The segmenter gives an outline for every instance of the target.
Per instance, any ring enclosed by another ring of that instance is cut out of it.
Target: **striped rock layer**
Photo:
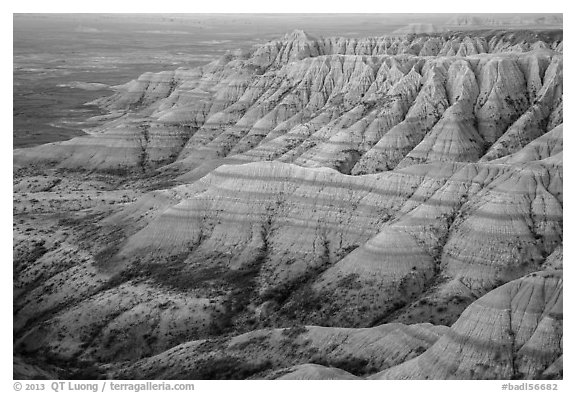
[[[237,50],[204,67],[143,75],[97,103],[119,115],[92,135],[14,152],[15,168],[49,163],[57,168],[82,169],[169,179],[175,187],[145,192],[133,203],[112,207],[94,227],[73,226],[81,232],[78,243],[52,244],[30,263],[18,264],[27,256],[26,243],[15,249],[14,337],[16,354],[47,354],[59,364],[100,364],[113,378],[328,378],[559,378],[562,373],[563,105],[562,34],[454,33],[362,39],[320,38],[298,31],[250,50]],[[30,191],[48,195],[58,182],[48,177]],[[21,376],[39,371],[18,358]],[[21,183],[14,193],[27,191]]]
[[[328,167],[353,175],[379,172],[416,163],[444,160],[467,162],[496,159],[516,151],[562,122],[562,96],[563,65],[561,49],[562,36],[483,33],[447,33],[443,35],[350,39],[313,37],[301,30],[250,50],[236,50],[201,68],[149,73],[118,88],[118,93],[94,103],[125,115],[102,125],[94,135],[14,152],[16,166],[34,162],[50,161],[62,167],[107,170],[144,171],[169,165],[182,171],[195,171],[203,175],[225,160],[244,162],[276,160],[309,167]]]

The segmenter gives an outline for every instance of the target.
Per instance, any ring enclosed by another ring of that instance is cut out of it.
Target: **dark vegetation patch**
[[[22,271],[36,262],[40,258],[50,250],[45,247],[45,240],[34,240],[30,242],[28,247],[23,247],[19,248],[14,259],[13,263],[14,269],[13,273],[15,277]]]
[[[115,255],[120,251],[120,242],[116,242],[100,251],[94,255],[94,265],[98,268],[102,270],[106,270],[110,268],[113,263]]]
[[[238,351],[242,351],[250,347],[260,348],[268,339],[270,337],[266,335],[260,335],[250,338],[250,339],[243,342],[240,342],[235,344],[230,347],[230,350]]]
[[[563,30],[559,29],[553,29],[549,30],[493,30],[488,32],[485,37],[488,42],[494,37],[510,44],[515,45],[523,42],[534,43],[538,41],[542,41],[547,43],[551,43],[563,40]]]
[[[270,361],[248,362],[243,358],[232,356],[203,359],[196,362],[194,369],[189,374],[185,375],[185,379],[202,380],[243,380],[270,369],[273,365]]]
[[[54,166],[59,162],[54,161],[52,162],[45,162],[41,164],[27,164],[26,166],[19,168],[13,168],[13,181],[16,181],[25,178],[39,176],[44,176],[48,167]]]
[[[339,280],[337,284],[338,288],[346,289],[351,290],[358,290],[362,288],[362,284],[359,280],[359,276],[357,273],[353,273],[347,275]]]
[[[239,269],[230,269],[223,265],[201,266],[188,259],[194,247],[187,250],[164,258],[162,262],[154,262],[138,261],[125,268],[112,276],[102,289],[110,289],[129,281],[151,281],[156,284],[171,290],[205,296],[210,298],[223,297],[219,307],[209,306],[213,308],[212,319],[208,330],[214,335],[220,335],[232,332],[238,333],[254,327],[256,321],[249,318],[248,307],[251,303],[258,301],[256,278],[264,259],[264,254],[259,255],[253,262]],[[105,260],[114,256],[117,250],[112,246],[98,257],[99,261]]]
[[[427,349],[427,348],[423,346],[419,346],[413,350],[412,353],[413,353],[417,356],[418,356],[424,353]]]
[[[348,149],[342,151],[343,158],[340,161],[336,166],[335,169],[344,174],[350,175],[352,170],[354,166],[358,161],[362,155],[360,152],[354,149]]]
[[[424,323],[427,322],[437,325],[451,326],[456,321],[467,306],[476,299],[456,295],[448,299],[439,300],[426,298],[423,298],[412,303],[407,307],[385,319],[385,322],[398,322],[406,324]]]
[[[338,260],[343,258],[359,247],[361,246],[358,244],[353,244],[345,247],[344,247],[337,252],[336,257]]]
[[[308,329],[304,326],[295,326],[293,327],[284,329],[281,334],[286,337],[291,339],[295,339],[300,336],[300,335],[308,332]]]
[[[338,368],[354,375],[359,376],[370,374],[380,371],[378,367],[371,365],[368,359],[350,355],[346,357],[337,359],[326,359],[320,356],[313,356],[310,362],[316,364],[328,367]]]
[[[207,339],[201,343],[195,348],[195,352],[202,353],[206,353],[210,352],[221,351],[225,349],[226,347],[227,340],[222,338],[217,338],[215,339]]]
[[[381,325],[390,322],[391,318],[395,315],[399,314],[407,305],[407,301],[403,300],[395,300],[392,304],[386,311],[384,314],[378,315],[373,318],[368,325],[369,327],[373,327]]]
[[[96,364],[89,364],[80,368],[75,368],[70,371],[66,379],[75,380],[99,380],[106,379],[106,373],[101,367]]]
[[[243,332],[249,330],[254,327],[255,321],[247,315],[248,307],[252,302],[259,301],[258,296],[256,279],[258,275],[265,258],[265,253],[261,253],[251,264],[237,270],[229,270],[220,276],[228,290],[228,293],[222,304],[223,308],[222,312],[217,314],[213,319],[211,325],[211,332],[218,335],[233,332]]]
[[[306,282],[301,285],[293,284],[292,286],[276,290],[274,295],[283,300],[282,305],[277,311],[277,315],[273,319],[272,325],[284,325],[288,323],[294,323],[305,324],[311,322],[318,324],[323,324],[323,321],[328,321],[332,313],[330,309],[325,306],[331,303],[331,299],[329,295],[324,293],[320,293],[313,290],[311,283]],[[294,288],[293,292],[290,288]]]
[[[132,276],[141,278],[150,279],[163,286],[183,292],[209,287],[220,282],[224,269],[217,267],[208,267],[200,269],[190,270],[189,266],[176,255],[170,260],[164,263],[143,263],[135,266]]]
[[[494,38],[510,44],[515,45],[524,42],[531,44],[540,41],[548,43],[558,42],[563,40],[563,29],[557,29],[534,30],[512,29],[501,30],[495,29],[479,29],[475,30],[451,31],[436,33],[416,33],[408,35],[408,39],[413,39],[419,37],[440,37],[447,40],[460,39],[467,37],[484,37],[488,43]]]
[[[273,287],[262,294],[261,299],[263,302],[269,301],[278,305],[274,314],[269,319],[265,321],[265,326],[269,325],[276,326],[285,326],[288,324],[305,324],[312,321],[316,324],[322,324],[322,321],[328,321],[331,311],[326,305],[333,302],[329,294],[315,291],[312,287],[314,280],[318,277],[332,265],[330,254],[328,241],[326,239],[323,244],[324,250],[317,265],[307,270],[306,273],[281,286]]]
[[[122,243],[128,236],[126,227],[117,225],[113,226],[100,225],[100,221],[106,216],[106,213],[100,213],[82,214],[76,213],[74,214],[66,214],[59,218],[58,223],[58,227],[69,229],[73,236],[73,240],[79,248],[90,252],[94,257],[96,267],[106,270],[113,263],[113,258],[119,250]]]
[[[167,189],[175,187],[179,184],[176,180],[170,179],[166,179],[165,176],[161,176],[158,178],[153,178],[151,184],[148,185],[143,188],[143,192],[148,192],[158,190]]]
[[[116,274],[109,280],[104,289],[112,288],[129,281],[151,281],[161,286],[181,292],[188,292],[198,296],[205,296],[209,298],[219,298],[218,305],[209,305],[212,317],[208,330],[211,336],[238,334],[258,328],[270,326],[291,326],[304,324],[312,319],[316,321],[328,320],[333,310],[324,309],[326,304],[331,302],[329,294],[317,293],[311,288],[312,280],[331,265],[327,249],[322,261],[316,269],[312,269],[304,276],[281,288],[275,288],[260,296],[258,290],[257,276],[267,256],[265,247],[261,249],[253,261],[238,269],[230,269],[222,263],[206,266],[205,261],[195,261],[189,257],[193,251],[193,247],[179,254],[166,257],[163,261],[153,262],[138,261]],[[258,318],[253,311],[254,307],[265,302],[276,305],[270,314]],[[99,261],[112,257],[116,250],[110,248],[99,255]]]
[[[69,227],[81,227],[88,227],[93,224],[104,218],[104,214],[100,213],[85,214],[77,213],[68,213],[66,214],[62,214],[58,220],[58,226]]]
[[[51,353],[47,353],[28,357],[24,357],[27,363],[49,370],[53,374],[57,375],[58,379],[81,380],[99,380],[106,379],[106,372],[99,364],[91,362],[78,360],[79,359],[64,359]]]

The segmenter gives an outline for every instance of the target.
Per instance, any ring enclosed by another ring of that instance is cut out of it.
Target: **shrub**
[[[346,357],[337,359],[331,359],[331,360],[323,358],[318,355],[311,358],[311,363],[322,365],[328,367],[333,367],[341,369],[357,376],[362,375],[373,373],[379,371],[378,367],[370,366],[370,363],[368,359],[357,357],[350,355]]]
[[[241,358],[232,356],[226,356],[228,357],[203,359],[197,362],[195,369],[190,374],[186,375],[186,379],[205,380],[239,380],[246,379],[253,375],[269,369],[273,366],[270,361],[262,361],[253,363]]]
[[[282,335],[290,338],[293,339],[297,338],[300,335],[307,332],[309,330],[304,326],[295,326],[293,327],[284,329],[282,332]]]

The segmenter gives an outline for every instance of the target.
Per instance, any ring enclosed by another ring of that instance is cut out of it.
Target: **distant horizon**
[[[563,13],[326,13],[192,13],[13,14],[12,240],[13,379],[84,380],[126,380],[193,380],[278,380],[447,380],[505,380],[502,390],[515,389],[510,380],[563,380],[563,106]]]

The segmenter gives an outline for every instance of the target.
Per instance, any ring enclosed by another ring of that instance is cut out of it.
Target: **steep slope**
[[[372,377],[378,379],[490,379],[498,378],[511,379],[538,379],[562,372],[562,271],[543,271],[508,283],[484,296],[465,310],[449,332],[441,338],[429,349],[421,355],[404,363],[377,374]]]
[[[160,354],[120,368],[113,371],[113,378],[140,378],[143,374],[153,378],[168,379],[214,379],[224,367],[233,379],[243,373],[243,377],[262,377],[266,375],[271,378],[291,377],[284,368],[310,362],[334,368],[330,369],[309,365],[308,370],[326,376],[326,371],[334,378],[354,378],[354,375],[363,375],[398,364],[419,354],[428,348],[444,333],[450,329],[446,327],[436,327],[429,324],[406,326],[399,324],[389,324],[365,329],[351,329],[311,326],[275,329],[258,330],[228,339],[195,341],[186,343]],[[300,365],[298,374],[305,372]]]
[[[140,378],[144,376],[163,379],[263,378],[272,379],[357,379],[364,376],[373,379],[431,379],[556,378],[562,374],[562,271],[541,271],[508,283],[492,291],[469,306],[451,328],[426,324],[406,326],[401,324],[387,324],[367,329],[349,329],[312,326],[258,330],[231,338],[192,341],[132,364],[123,364],[109,369],[113,378]]]
[[[453,149],[456,159],[475,161],[490,148],[483,159],[490,160],[513,152],[562,122],[562,55],[556,51],[561,43],[561,35],[526,36],[522,33],[455,33],[433,36],[383,37],[364,40],[314,37],[301,30],[253,49],[234,51],[217,61],[198,69],[181,69],[153,74],[148,73],[119,88],[118,93],[94,103],[124,115],[100,127],[100,133],[60,143],[15,151],[14,158],[16,166],[48,161],[65,168],[85,168],[101,170],[146,172],[173,162],[170,168],[182,171],[205,165],[216,167],[223,157],[245,162],[274,159],[306,166],[328,166],[344,173],[363,174],[392,169],[420,144],[441,119],[437,128],[453,128],[452,135],[437,135],[438,130],[416,150],[428,150],[438,143],[437,149]],[[442,119],[443,112],[459,100],[471,102],[457,105]],[[471,123],[481,138],[462,129],[471,130]],[[505,46],[515,40],[514,47]],[[413,152],[417,156],[429,153]]]
[[[562,369],[561,293],[563,226],[563,68],[561,32],[537,33],[492,31],[352,39],[317,37],[299,30],[251,49],[233,51],[204,67],[146,74],[118,88],[117,94],[96,101],[115,116],[87,137],[14,151],[14,346],[20,375],[45,374],[76,378],[89,364],[97,376],[127,378],[354,378],[375,373],[381,378],[558,378]]]
[[[275,379],[282,380],[340,380],[359,379],[359,378],[350,373],[340,369],[332,367],[328,367],[314,364],[303,364],[284,370],[287,373]]]
[[[142,308],[135,316],[151,321],[147,330],[142,324],[131,339],[138,341],[151,334],[159,338],[147,351],[161,350],[174,341],[162,338],[156,323],[164,324],[160,311],[166,302],[192,315],[193,320],[179,319],[169,336],[201,338],[220,325],[244,330],[248,325],[299,323],[344,326],[367,326],[385,319],[404,306],[416,306],[422,296],[432,297],[434,307],[445,307],[457,296],[463,301],[455,308],[428,318],[438,323],[450,324],[466,304],[504,282],[536,270],[562,241],[562,167],[539,161],[523,168],[499,164],[424,165],[382,174],[357,177],[346,176],[330,169],[311,169],[273,162],[221,167],[192,185],[180,186],[167,198],[164,191],[152,193],[122,212],[107,219],[104,227],[131,227],[129,238],[119,237],[100,253],[107,256],[102,262],[88,260],[82,269],[75,266],[54,276],[20,298],[18,346],[29,351],[50,349],[64,356],[95,357],[124,356],[132,341],[120,340],[112,326],[99,327],[80,315],[92,315],[98,320],[119,325],[122,331],[132,326],[135,309]],[[56,284],[77,285],[87,268],[100,278],[90,287],[101,294],[82,299],[82,290],[73,293],[80,298],[75,305],[40,326],[29,326],[30,315],[66,305],[63,288],[39,303],[36,297]],[[126,304],[126,318],[118,318],[117,298],[121,297]],[[188,292],[185,296],[170,293],[160,296],[158,287]],[[112,342],[112,350],[102,352],[100,342]],[[409,323],[423,321],[415,314],[404,320]],[[70,320],[84,320],[87,325],[77,324],[70,328]],[[86,332],[93,328],[97,338]],[[161,318],[152,323],[153,314]]]
[[[52,373],[45,370],[37,366],[25,363],[21,358],[15,357],[13,363],[13,367],[14,379],[22,380],[35,379],[55,379],[56,373]],[[321,371],[317,373],[321,375]]]
[[[510,155],[500,158],[494,162],[517,163],[525,163],[550,158],[558,154],[562,155],[563,149],[563,125],[561,124],[543,135],[532,141],[522,149]]]

